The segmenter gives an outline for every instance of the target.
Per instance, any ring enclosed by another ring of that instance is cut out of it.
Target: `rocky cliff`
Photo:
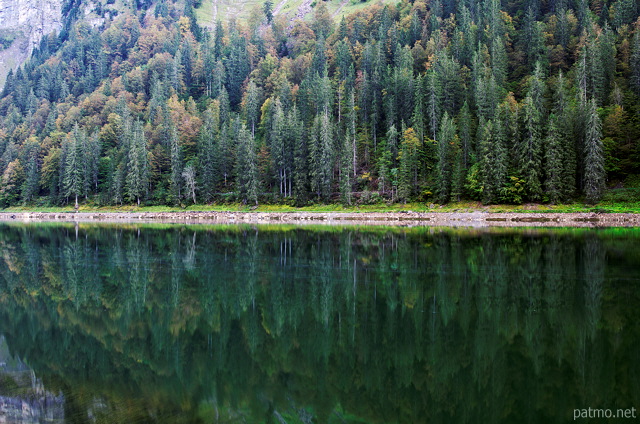
[[[30,55],[33,50],[39,43],[43,36],[58,30],[62,29],[62,19],[61,12],[63,0],[0,0],[0,40],[4,40],[3,49],[0,53],[0,86],[4,85],[5,78],[10,69],[14,69],[25,61]]]

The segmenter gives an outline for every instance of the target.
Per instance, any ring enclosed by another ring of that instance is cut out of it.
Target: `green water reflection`
[[[640,408],[640,230],[485,230],[248,226],[106,225],[1,225],[0,230],[0,329],[13,356],[23,359],[52,395],[63,394],[66,423],[188,422],[447,423],[543,423],[572,421],[574,408]],[[12,392],[0,383],[0,396],[11,397]]]

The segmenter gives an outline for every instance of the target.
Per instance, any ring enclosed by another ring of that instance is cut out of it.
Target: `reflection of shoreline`
[[[56,395],[46,390],[40,380],[36,377],[35,373],[18,358],[14,359],[10,356],[4,335],[0,335],[0,422],[13,422],[25,424],[47,422],[51,423],[64,422],[64,398],[62,394]]]
[[[68,212],[46,212],[0,213],[0,221],[51,221],[74,222],[148,222],[171,223],[208,223],[227,224],[231,223],[272,224],[284,223],[295,224],[364,225],[417,226],[512,227],[635,227],[640,226],[640,214],[626,213],[531,213],[453,212],[370,212],[356,213],[334,212],[207,212],[188,211],[183,212],[141,212],[121,213],[99,212],[76,213]]]

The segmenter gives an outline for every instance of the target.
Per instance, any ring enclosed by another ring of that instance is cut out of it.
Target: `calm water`
[[[570,422],[575,408],[640,408],[640,229],[583,230],[492,230],[241,226],[124,225],[0,225],[0,383],[0,405],[27,407],[31,422],[180,423],[202,422],[343,423],[530,423]]]

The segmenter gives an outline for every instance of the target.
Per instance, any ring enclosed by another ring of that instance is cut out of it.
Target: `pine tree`
[[[631,85],[634,90],[637,97],[640,97],[640,29],[636,29],[633,38],[632,49],[632,53],[630,58],[631,76]]]
[[[75,200],[75,208],[79,209],[78,198],[82,193],[83,185],[83,168],[82,145],[81,134],[77,124],[76,124],[72,133],[68,138],[67,142],[63,146],[65,160],[64,164],[63,183],[63,192],[65,197],[73,196]]]
[[[198,172],[200,176],[200,190],[201,196],[205,203],[212,202],[216,186],[218,182],[219,152],[219,143],[220,133],[219,129],[220,123],[220,104],[218,100],[214,100],[204,114],[204,122],[198,140]]]
[[[442,87],[440,78],[435,71],[427,72],[426,79],[426,97],[427,115],[430,132],[432,139],[436,139],[438,130],[438,126],[441,119],[442,107]]]
[[[348,99],[345,114],[345,129],[347,140],[351,149],[344,153],[350,155],[352,161],[350,168],[353,173],[353,177],[355,178],[357,174],[357,154],[356,131],[356,123],[357,115],[355,103],[355,93],[351,89],[347,96]]]
[[[293,193],[298,203],[305,201],[308,193],[309,157],[309,152],[307,140],[302,122],[296,105],[294,105],[288,116],[287,120],[289,124],[290,131],[294,145],[293,174]]]
[[[437,155],[438,159],[437,170],[437,193],[440,203],[446,203],[449,199],[451,195],[452,172],[453,170],[452,157],[454,153],[453,147],[456,139],[456,129],[454,121],[445,110],[440,126],[437,142]]]
[[[541,179],[542,169],[542,127],[544,120],[545,111],[544,102],[544,83],[542,79],[542,70],[539,62],[535,71],[531,78],[527,95],[524,100],[524,133],[518,149],[519,163],[519,174],[523,177],[528,195],[531,200],[540,200],[542,193]]]
[[[243,122],[238,133],[238,148],[236,170],[236,181],[238,197],[244,204],[258,204],[258,182],[257,159],[253,137]]]
[[[257,86],[253,80],[250,80],[244,97],[243,106],[245,118],[251,129],[252,135],[255,138],[255,133],[256,125],[259,119],[260,105],[260,99],[261,95],[260,90]]]
[[[545,140],[545,164],[546,174],[545,189],[547,197],[551,203],[556,203],[562,200],[564,171],[563,164],[562,137],[558,125],[558,119],[553,113],[549,119],[547,136]]]
[[[270,149],[277,174],[277,178],[279,185],[279,191],[281,196],[287,197],[287,186],[288,178],[287,171],[289,171],[288,155],[289,151],[286,141],[287,141],[285,114],[279,99],[276,99],[272,119],[270,140],[271,144]]]
[[[263,12],[267,21],[267,23],[271,24],[273,17],[273,2],[270,0],[266,0],[263,4]]]
[[[342,150],[342,154],[340,156],[340,193],[343,204],[347,205],[351,205],[352,191],[352,174],[353,172],[352,167],[353,163],[350,157],[351,155],[351,139],[349,134],[345,134]]]
[[[418,161],[418,156],[420,144],[413,128],[403,128],[403,136],[399,156],[398,183],[397,193],[399,199],[406,203],[414,192],[417,185]]]
[[[32,201],[39,191],[40,167],[39,159],[40,145],[38,141],[35,137],[31,137],[27,141],[24,147],[26,160],[22,161],[25,163],[25,180],[22,186],[22,194],[21,192],[22,201],[26,203]]]
[[[182,150],[179,141],[177,129],[172,125],[170,129],[170,161],[171,165],[170,184],[170,192],[171,200],[175,205],[181,202],[182,175],[182,169],[183,165],[182,160]]]
[[[139,207],[142,198],[147,194],[149,181],[149,165],[146,141],[141,121],[135,121],[133,128],[133,136],[128,153],[128,159],[127,174],[125,190],[130,201],[136,201]]]
[[[465,101],[460,111],[458,122],[462,159],[463,171],[466,173],[471,163],[471,158],[474,153],[472,135],[472,118],[468,102]]]
[[[602,125],[597,110],[596,99],[592,99],[589,103],[586,126],[584,160],[585,158],[584,189],[587,202],[592,203],[597,203],[600,199],[604,190],[605,186],[604,152],[602,138]]]
[[[506,150],[503,145],[502,134],[503,129],[499,119],[495,121],[490,120],[480,124],[479,129],[480,163],[480,175],[482,190],[482,203],[489,204],[497,202],[500,198],[500,193],[505,183],[507,172],[507,159]]]
[[[553,90],[554,96],[554,104],[553,109],[556,119],[557,134],[561,146],[560,149],[562,164],[562,170],[560,179],[561,187],[561,199],[568,199],[574,195],[576,186],[576,173],[577,159],[575,141],[573,137],[573,128],[575,117],[573,116],[575,108],[570,104],[565,79],[562,72],[560,72]]]
[[[314,138],[310,151],[311,166],[310,166],[312,186],[319,199],[326,201],[330,198],[333,173],[333,140],[334,132],[333,125],[328,112],[316,116],[314,123]]]

